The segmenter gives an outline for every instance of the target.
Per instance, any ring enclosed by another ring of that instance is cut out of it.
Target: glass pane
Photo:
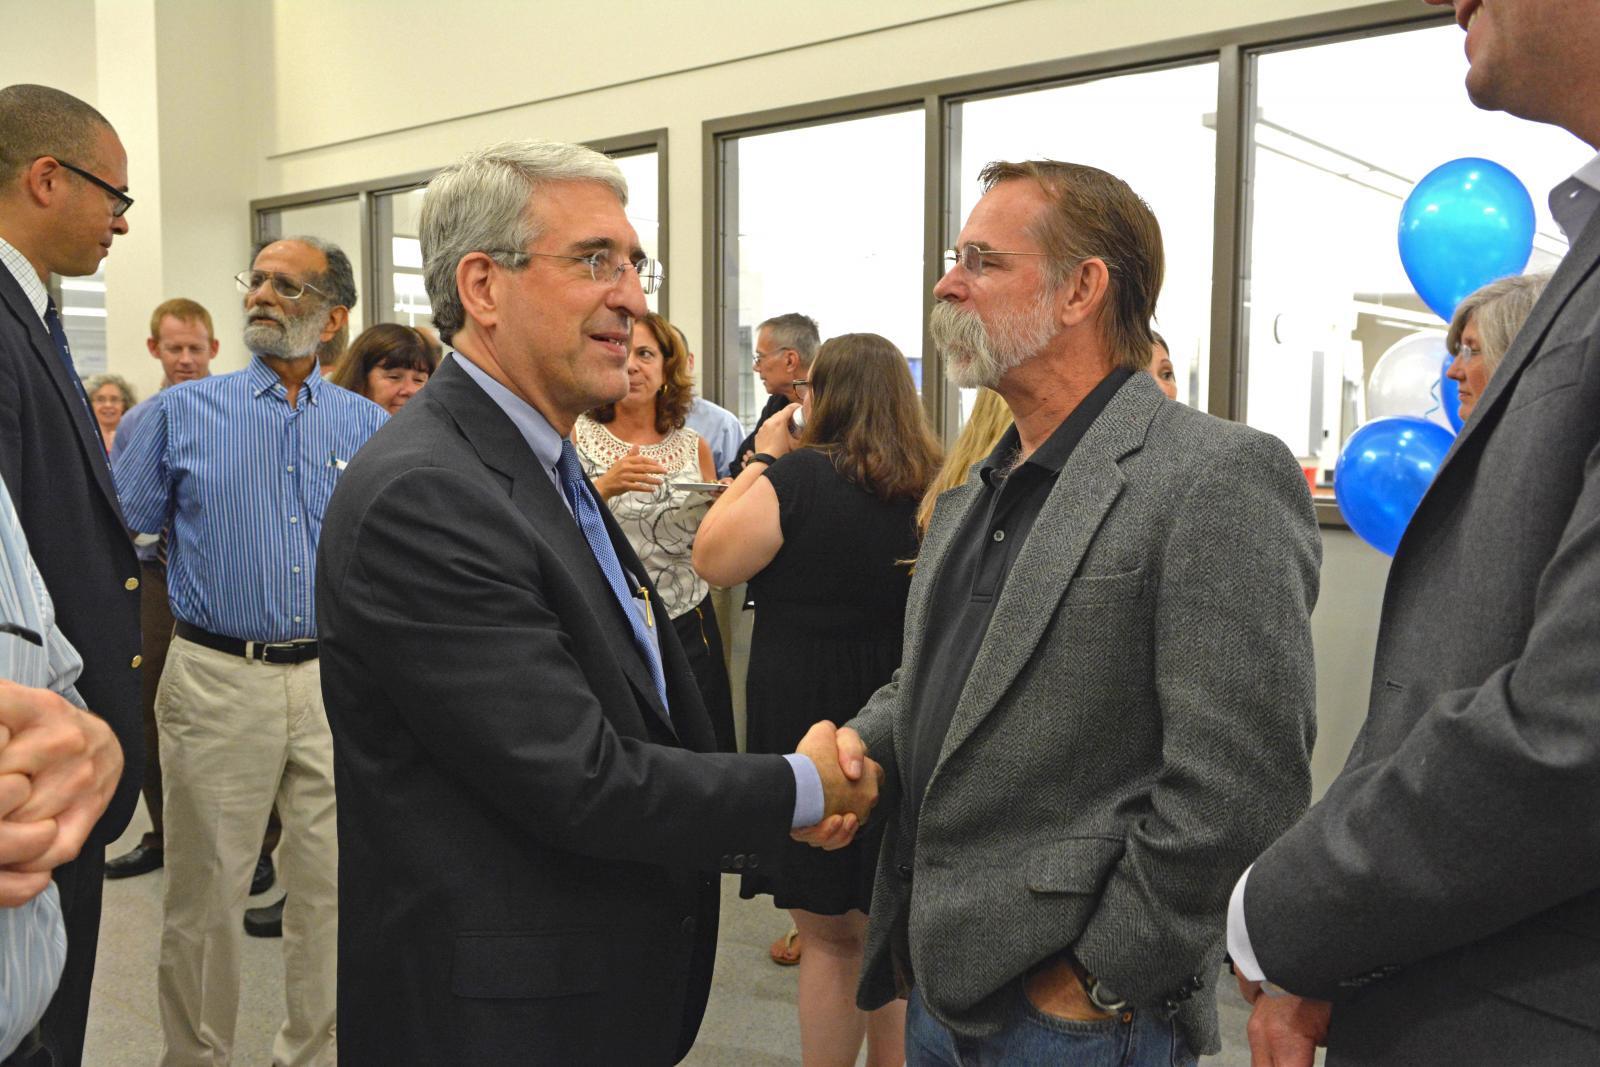
[[[106,333],[107,317],[104,263],[93,275],[81,277],[64,277],[57,280],[60,292],[59,307],[63,328],[68,337],[74,364],[81,377],[107,372],[107,344]]]
[[[652,258],[659,258],[659,152],[652,150],[635,154],[613,157],[626,178],[629,195],[626,214],[637,233],[645,253]],[[658,311],[660,293],[646,295],[647,306],[653,311]],[[670,284],[670,269],[667,275]]]
[[[337,246],[350,258],[358,294],[357,307],[350,309],[348,334],[352,340],[360,333],[367,321],[377,321],[369,307],[371,294],[365,292],[364,251],[361,238],[361,206],[356,198],[286,208],[260,213],[258,231],[263,239],[306,234]]]
[[[423,278],[421,249],[418,234],[421,207],[425,192],[423,187],[390,193],[381,193],[374,196],[379,255],[380,300],[374,310],[374,319],[414,326],[432,327],[431,310]]]
[[[1161,225],[1166,263],[1164,286],[1158,300],[1156,327],[1170,345],[1181,400],[1202,409],[1207,401],[1216,144],[1214,131],[1218,70],[1215,62],[1167,70],[1136,73],[1066,86],[962,103],[953,110],[958,149],[954,228],[946,237],[950,245],[981,194],[977,176],[987,162],[1048,158],[1095,166],[1125,180],[1150,205]],[[964,389],[959,410],[964,423],[975,395]]]
[[[1443,330],[1445,325],[1415,295],[1399,259],[1397,237],[1400,209],[1414,182],[1445,161],[1465,156],[1484,156],[1510,167],[1527,187],[1535,204],[1538,233],[1528,271],[1552,269],[1567,247],[1547,209],[1547,191],[1592,157],[1593,151],[1563,130],[1475,109],[1462,88],[1466,67],[1460,31],[1451,25],[1265,54],[1255,60],[1256,112],[1251,153],[1253,174],[1247,266],[1243,280],[1244,350],[1248,380],[1245,416],[1250,424],[1277,435],[1319,475],[1319,495],[1329,495],[1331,474],[1345,440],[1366,417],[1365,387],[1375,363],[1393,344],[1421,330]],[[1383,71],[1382,78],[1351,78],[1351,71]]]
[[[751,427],[769,395],[751,367],[755,328],[761,321],[786,313],[801,312],[817,320],[823,338],[851,332],[874,332],[889,338],[906,356],[920,389],[922,368],[923,304],[924,118],[919,110],[737,138],[724,144],[724,309],[721,323],[724,376],[722,402]]]

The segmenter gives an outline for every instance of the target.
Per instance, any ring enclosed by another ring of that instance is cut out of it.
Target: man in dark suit
[[[1568,1065],[1600,1062],[1600,781],[1600,465],[1600,159],[1599,155],[1551,193],[1551,210],[1572,246],[1476,405],[1405,533],[1388,574],[1367,718],[1342,772],[1316,806],[1258,859],[1233,892],[1228,939],[1246,996],[1255,999],[1250,1032],[1256,1065],[1309,1066],[1317,1043],[1326,1042],[1328,1067],[1422,1067],[1469,1064]],[[1560,126],[1600,148],[1600,2],[1455,0],[1456,19],[1467,30],[1468,92],[1477,105]]]
[[[319,549],[317,604],[327,710],[334,735],[340,830],[339,1039],[341,1057],[356,1063],[671,1064],[693,1043],[708,993],[717,921],[717,870],[759,867],[794,827],[859,820],[875,798],[875,775],[852,787],[838,771],[831,728],[809,734],[801,748],[816,758],[720,754],[680,645],[654,605],[655,591],[623,535],[582,475],[568,435],[578,414],[624,395],[631,323],[646,312],[643,287],[659,280],[624,213],[626,187],[614,163],[579,146],[520,141],[473,153],[431,182],[419,227],[434,324],[456,351],[419,395],[349,463],[327,513]]]
[[[819,329],[814,319],[794,311],[766,320],[757,327],[753,368],[769,394],[769,398],[758,417],[754,428],[736,448],[729,473],[735,476],[742,470],[746,458],[753,453],[756,433],[766,420],[789,405],[799,401],[793,382],[805,378],[821,344]]]
[[[105,846],[124,830],[136,801],[142,765],[139,700],[139,564],[123,522],[106,457],[47,286],[50,273],[71,276],[93,274],[116,236],[127,232],[127,157],[113,129],[97,111],[72,96],[42,86],[16,85],[0,90],[0,475],[9,488],[41,574],[55,603],[60,629],[81,654],[85,665],[77,687],[88,708],[109,722],[127,761],[114,798],[77,860],[56,870],[70,945],[63,979],[43,1023],[44,1043],[58,1065],[80,1062],[99,928]]]
[[[1306,806],[1315,721],[1310,614],[1317,594],[1320,544],[1310,499],[1294,458],[1276,438],[1168,401],[1150,374],[1150,321],[1164,270],[1160,229],[1148,206],[1120,179],[1089,166],[1038,161],[990,164],[979,178],[985,192],[963,227],[929,326],[955,385],[996,389],[1017,420],[964,485],[940,497],[919,556],[907,608],[903,667],[838,734],[847,759],[869,752],[886,766],[885,830],[857,1002],[866,1010],[908,994],[906,1056],[915,1067],[961,1063],[1119,1063],[1129,1067],[1175,1067],[1220,1048],[1215,999],[1229,889],[1250,859]]]

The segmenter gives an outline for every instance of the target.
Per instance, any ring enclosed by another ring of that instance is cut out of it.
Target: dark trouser
[[[164,841],[164,828],[162,798],[162,776],[157,726],[154,711],[157,693],[166,661],[175,623],[170,609],[165,571],[159,563],[143,562],[141,587],[142,667],[141,675],[143,726],[146,751],[145,774],[142,791],[153,828],[143,836],[142,845],[161,849]],[[282,831],[275,805],[270,815],[261,850],[261,857],[267,858],[277,846]]]
[[[75,860],[56,868],[52,875],[59,892],[67,938],[67,953],[61,980],[37,1031],[5,1063],[39,1067],[77,1067],[81,1066],[98,939],[104,879],[104,847],[91,840]]]
[[[731,688],[723,654],[723,645],[712,600],[709,594],[699,605],[672,620],[674,626],[696,680],[709,716],[719,751],[732,752],[737,751],[732,711]]]

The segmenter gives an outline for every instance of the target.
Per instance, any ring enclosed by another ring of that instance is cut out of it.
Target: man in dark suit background
[[[1320,803],[1258,859],[1233,892],[1228,939],[1246,996],[1255,999],[1250,1031],[1256,1065],[1302,1067],[1326,1041],[1328,1067],[1488,1064],[1563,1065],[1600,1062],[1600,737],[1600,418],[1600,155],[1551,192],[1550,207],[1572,246],[1477,404],[1397,548],[1385,593],[1368,715],[1343,771]],[[1453,0],[1470,64],[1465,87],[1476,105],[1558,125],[1600,149],[1600,1]]]
[[[103,887],[104,847],[123,832],[136,801],[142,765],[139,702],[139,564],[122,519],[104,450],[47,287],[50,274],[77,276],[94,273],[116,236],[127,232],[127,156],[113,128],[94,108],[67,94],[39,85],[14,85],[0,90],[0,475],[8,486],[42,577],[55,603],[59,627],[85,660],[77,689],[90,710],[104,718],[117,736],[127,762],[115,796],[78,859],[55,870],[67,927],[68,950],[65,974],[42,1024],[44,1043],[56,1065],[80,1063],[94,967]]]
[[[474,153],[433,179],[423,208],[420,232],[435,326],[456,351],[419,395],[350,462],[328,510],[320,543],[317,600],[327,710],[334,735],[340,830],[339,1039],[341,1055],[356,1063],[670,1064],[687,1053],[704,1009],[714,952],[718,898],[716,870],[758,867],[787,832],[805,825],[858,821],[875,800],[875,774],[852,786],[838,770],[831,727],[813,731],[793,757],[720,755],[679,643],[654,606],[655,591],[625,538],[582,476],[568,435],[578,414],[624,395],[631,323],[645,313],[644,287],[659,280],[624,213],[626,187],[614,163],[581,146],[518,141]]]

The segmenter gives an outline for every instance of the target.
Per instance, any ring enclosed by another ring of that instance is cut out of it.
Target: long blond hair
[[[971,415],[945,459],[943,465],[924,495],[917,513],[919,532],[925,534],[939,495],[964,483],[972,466],[988,456],[1013,421],[1013,415],[1001,396],[992,390],[980,387]]]

